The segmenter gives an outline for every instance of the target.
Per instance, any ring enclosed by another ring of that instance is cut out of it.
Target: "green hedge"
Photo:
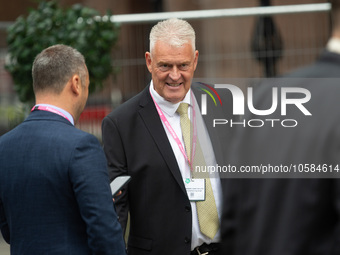
[[[19,98],[22,102],[30,102],[34,100],[31,71],[33,61],[36,55],[49,46],[57,44],[65,44],[73,47],[77,49],[85,56],[90,75],[90,93],[102,87],[105,80],[112,72],[111,57],[111,50],[117,41],[119,33],[119,26],[109,21],[110,11],[102,18],[96,10],[76,4],[66,10],[59,7],[56,1],[41,2],[36,10],[32,9],[27,17],[20,16],[13,25],[8,28],[7,35],[7,40],[9,52],[9,57],[5,67],[11,74],[15,85],[15,89],[18,94]]]

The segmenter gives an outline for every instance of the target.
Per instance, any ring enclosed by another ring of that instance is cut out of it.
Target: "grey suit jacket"
[[[333,178],[315,178],[319,172],[310,172],[298,178],[294,175],[283,178],[277,178],[267,179],[263,178],[255,179],[229,179],[223,181],[224,209],[222,223],[222,254],[235,255],[261,255],[340,254],[340,188],[339,173]],[[311,112],[313,116],[304,116],[299,109],[292,107],[287,110],[287,116],[282,116],[279,111],[273,114],[269,118],[278,119],[294,119],[298,121],[298,125],[293,128],[286,128],[279,125],[274,128],[269,125],[258,128],[246,128],[234,139],[229,161],[238,165],[267,165],[278,166],[282,165],[299,169],[307,164],[307,170],[313,164],[317,167],[321,165],[340,167],[340,99],[340,55],[325,51],[315,64],[299,70],[284,77],[293,81],[291,86],[307,88],[311,93],[311,100],[304,106]],[[269,89],[264,89],[258,99],[258,108],[272,104]],[[248,118],[255,117],[249,114]]]

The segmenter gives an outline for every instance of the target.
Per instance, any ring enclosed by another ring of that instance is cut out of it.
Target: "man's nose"
[[[181,77],[180,70],[176,67],[178,66],[173,66],[173,67],[170,71],[169,76],[172,80],[176,81],[177,80]]]

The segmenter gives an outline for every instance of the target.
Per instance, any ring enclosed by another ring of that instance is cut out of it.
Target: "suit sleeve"
[[[102,128],[102,135],[103,139],[104,151],[106,156],[108,167],[109,177],[111,181],[118,176],[125,175],[129,175],[128,172],[127,162],[123,142],[118,128],[115,122],[111,118],[107,117],[103,119]],[[125,188],[122,189],[122,194],[116,198],[115,203],[116,209],[119,216],[119,222],[120,222],[125,235],[126,228],[128,217],[129,206],[128,197],[128,190]]]
[[[75,148],[74,154],[70,163],[69,174],[71,180],[82,218],[86,224],[89,246],[93,254],[113,254],[120,255],[125,254],[125,245],[123,239],[122,231],[115,212],[111,193],[106,165],[105,155],[97,139],[93,135],[89,135],[82,138]]]
[[[332,253],[330,254],[340,254],[340,179],[336,176],[332,179],[333,187],[335,187],[331,190],[335,193],[331,194],[331,196],[333,199],[334,206],[335,208],[336,216],[334,224],[335,229],[333,234],[334,238],[334,244],[332,248]],[[334,129],[335,134],[332,136],[332,142],[331,144],[332,146],[327,155],[331,155],[331,161],[330,165],[335,166],[340,166],[339,161],[340,148],[339,144],[340,138],[340,129],[338,124],[334,123],[333,127],[335,127]],[[339,118],[339,113],[333,118],[338,122]],[[326,146],[330,146],[329,142]],[[336,107],[334,107],[334,109],[339,109]],[[336,175],[338,174],[337,172]]]
[[[231,254],[229,255],[235,254],[234,248],[236,240],[237,219],[237,199],[236,195],[239,191],[236,189],[240,187],[237,183],[240,181],[236,179],[229,179],[225,178],[221,180],[222,184],[223,196],[222,205],[223,203],[223,208],[221,222],[221,238],[222,242],[220,247],[221,249],[219,255],[227,254]]]
[[[5,215],[4,209],[3,206],[1,199],[0,201],[0,228],[2,235],[4,239],[7,243],[10,243],[10,236],[9,229]]]

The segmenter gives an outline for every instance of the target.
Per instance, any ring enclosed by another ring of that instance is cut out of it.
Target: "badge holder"
[[[184,182],[185,183],[185,187],[190,201],[205,201],[205,179],[194,179],[186,178]]]

